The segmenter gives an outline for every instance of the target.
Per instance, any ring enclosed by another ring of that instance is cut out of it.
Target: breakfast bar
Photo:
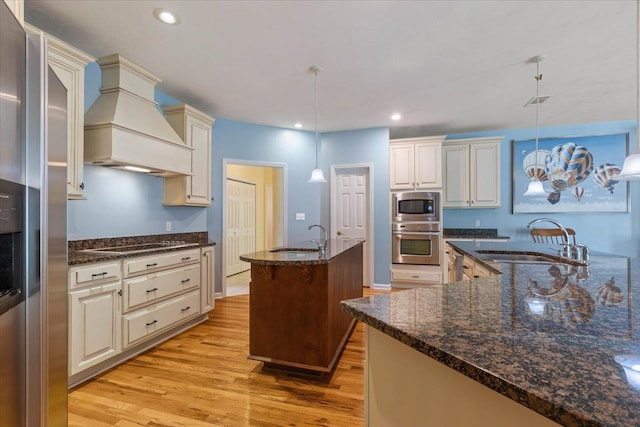
[[[572,265],[556,261],[516,262],[505,259],[498,262],[491,259],[494,253],[508,254],[520,244],[488,242],[454,242],[454,249],[502,273],[491,277],[456,282],[367,297],[343,302],[342,309],[367,325],[367,353],[365,401],[368,425],[416,425],[428,421],[434,425],[575,425],[640,425],[640,335],[638,329],[640,304],[633,294],[640,292],[640,259],[594,253],[588,266]],[[535,253],[540,248],[524,244],[524,253]],[[553,255],[547,247],[542,255]]]
[[[324,254],[312,241],[285,248],[279,248],[242,255],[241,260],[251,263],[250,308],[250,359],[262,361],[267,366],[289,369],[297,369],[319,373],[331,372],[355,324],[355,319],[340,310],[340,300],[362,297],[363,269],[363,241],[351,240],[329,240]]]

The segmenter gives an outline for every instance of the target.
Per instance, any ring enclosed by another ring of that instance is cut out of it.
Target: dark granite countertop
[[[302,249],[298,252],[272,252],[282,248],[276,248],[269,250],[255,252],[241,255],[240,260],[254,264],[267,265],[306,265],[327,264],[331,259],[353,247],[363,244],[364,240],[347,239],[339,240],[330,239],[327,243],[327,251],[326,255],[322,255],[317,251],[308,251],[311,249],[317,249],[317,245],[310,241],[306,241],[286,246],[286,248]]]
[[[640,260],[619,256],[593,254],[590,267],[550,264],[499,263],[502,275],[446,284],[428,288],[419,288],[341,302],[342,309],[356,318],[455,370],[537,412],[563,425],[640,425],[640,382],[628,382],[622,367],[614,358],[630,354],[640,363],[640,298],[632,298],[633,293],[640,294]],[[527,244],[459,242],[454,245],[470,255],[477,249],[532,250]]]
[[[179,250],[195,249],[204,247],[217,245],[212,241],[208,241],[208,232],[197,232],[193,233],[182,233],[154,235],[126,236],[122,237],[91,239],[68,241],[68,264],[69,266],[116,260],[151,255]],[[101,253],[83,252],[87,249],[103,248],[150,243],[159,243],[162,242],[182,242],[194,245],[186,247],[173,247],[169,246],[148,251],[135,253],[122,253],[118,254],[108,253]]]
[[[511,238],[507,236],[500,236],[497,229],[477,228],[443,228],[443,238],[449,240],[481,240],[485,239],[496,240],[508,240]]]

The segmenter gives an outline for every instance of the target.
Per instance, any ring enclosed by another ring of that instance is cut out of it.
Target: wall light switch
[[[476,228],[480,227],[480,221],[481,220],[477,219],[475,221],[475,226]]]
[[[172,227],[172,223],[169,221],[167,221],[165,226],[165,230],[167,231],[171,231]]]
[[[296,221],[301,221],[305,220],[305,213],[296,213]]]

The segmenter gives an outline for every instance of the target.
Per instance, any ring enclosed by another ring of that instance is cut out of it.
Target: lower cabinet
[[[215,290],[214,286],[215,280],[215,263],[214,256],[215,254],[213,245],[201,249],[201,297],[201,312],[204,313],[211,311],[214,307],[215,301]]]
[[[442,284],[442,272],[440,266],[414,265],[405,265],[393,264],[391,268],[391,283],[392,287],[408,288],[410,287],[434,285],[435,284]]]
[[[213,309],[214,305],[214,246],[198,249],[192,249],[102,263],[86,264],[69,268],[69,376],[76,375],[91,367],[95,367],[86,373],[78,375],[74,380],[102,369],[100,363],[108,361],[112,357],[120,355],[118,360],[123,360],[143,348],[145,342],[159,335],[170,336],[172,329]]]

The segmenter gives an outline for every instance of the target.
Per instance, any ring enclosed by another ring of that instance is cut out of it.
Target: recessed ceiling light
[[[180,23],[180,19],[178,14],[170,10],[165,8],[160,7],[153,10],[153,15],[159,20],[164,23],[172,25],[176,25]]]
[[[301,128],[304,126],[300,123],[295,123],[294,126],[296,128]]]
[[[397,113],[391,115],[391,119],[395,121],[400,120],[402,118],[401,114]]]

